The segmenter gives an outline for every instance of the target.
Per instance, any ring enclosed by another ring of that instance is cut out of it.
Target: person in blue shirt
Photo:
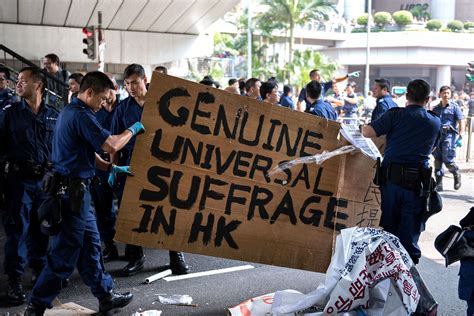
[[[259,101],[263,101],[262,100],[260,92],[260,88],[262,84],[260,80],[256,78],[251,78],[246,81],[245,85],[246,89],[246,96],[253,98]]]
[[[372,113],[371,121],[374,121],[380,117],[391,108],[399,106],[394,102],[390,95],[390,90],[391,88],[389,80],[384,78],[375,79],[374,85],[372,91],[373,89],[373,94],[376,99],[376,105]]]
[[[466,315],[474,315],[474,257],[466,257],[461,258],[460,262],[459,277],[458,292],[458,296],[461,300],[465,300],[467,303],[467,311]],[[468,244],[472,248],[474,248],[474,229],[468,227],[474,227],[474,207],[471,207],[469,212],[460,222],[460,226],[466,230],[464,234],[464,238],[466,238]]]
[[[358,98],[355,92],[356,84],[355,82],[349,82],[346,87],[345,95],[343,98],[344,104],[342,108],[343,118],[343,122],[347,124],[357,124],[358,120]]]
[[[305,88],[306,92],[306,96],[307,100],[311,103],[310,112],[308,112],[317,116],[325,118],[329,120],[337,120],[337,115],[336,110],[332,107],[333,106],[319,97],[321,97],[322,85],[318,81],[314,80],[307,84]]]
[[[464,118],[461,110],[456,103],[451,100],[451,88],[448,86],[442,86],[439,93],[441,99],[438,105],[433,108],[433,112],[440,116],[442,125],[442,137],[439,145],[433,154],[435,160],[434,164],[435,168],[437,187],[437,191],[443,191],[443,177],[444,175],[443,164],[447,166],[448,171],[452,173],[454,178],[454,189],[457,190],[461,187],[461,176],[458,165],[454,161],[456,154],[455,150],[457,145],[458,146],[462,145],[462,136],[464,132]]]
[[[101,240],[104,244],[104,248],[102,254],[104,262],[116,260],[119,258],[118,250],[114,241],[117,210],[114,200],[114,195],[113,188],[108,184],[109,172],[96,168],[96,175],[100,182],[91,187],[91,193],[97,220],[97,224]],[[118,86],[113,76],[109,74],[107,75],[114,85],[114,90],[111,90],[109,96],[98,111],[95,114],[97,120],[103,128],[110,131],[113,117],[117,108],[118,102]],[[106,151],[100,150],[96,153],[104,160],[110,163],[110,155]]]
[[[324,98],[327,91],[331,89],[334,84],[341,82],[349,78],[354,77],[359,77],[360,73],[359,71],[349,73],[345,76],[336,78],[326,82],[322,82],[320,71],[318,69],[314,69],[310,71],[309,76],[311,81],[318,81],[321,85],[322,89],[321,93],[321,97]],[[306,112],[310,112],[311,103],[307,100],[306,95],[306,91],[304,87],[300,92],[297,103],[296,107],[299,111]],[[305,101],[305,105],[303,105],[302,101]]]
[[[10,89],[9,90],[8,84],[10,80],[10,73],[8,69],[1,67],[0,70],[0,108],[2,108],[7,105],[15,103],[17,100],[17,98]]]
[[[126,128],[129,122],[140,121],[147,91],[146,86],[147,80],[143,66],[136,64],[132,64],[127,66],[124,72],[124,81],[128,92],[130,96],[119,103],[113,118],[111,128],[112,132],[116,134],[123,132]],[[125,256],[129,263],[121,270],[121,276],[131,276],[142,270],[144,266],[145,258],[142,246],[127,244],[125,248]],[[189,268],[185,262],[184,256],[181,252],[169,251],[170,261],[170,268],[174,274],[185,274],[189,272]],[[134,137],[120,152],[116,153],[111,156],[112,161],[122,166],[130,166],[131,158],[136,139]],[[126,176],[120,174],[116,179],[113,173],[109,179],[109,183],[116,188],[115,191],[120,206],[125,185]]]
[[[325,101],[331,104],[331,105],[335,110],[338,115],[340,115],[341,114],[344,103],[343,97],[339,91],[339,88],[337,84],[333,84],[332,89],[333,93],[330,95],[324,98]]]
[[[293,88],[291,85],[287,84],[288,85],[284,85],[283,91],[283,95],[281,96],[279,104],[284,107],[287,107],[291,109],[295,110],[295,103],[292,97],[293,95]]]
[[[429,99],[430,85],[422,79],[416,79],[408,82],[406,98],[408,102],[406,108],[393,108],[389,110],[378,119],[368,125],[360,126],[364,137],[378,137],[386,134],[386,146],[381,167],[378,171],[377,183],[381,193],[381,208],[382,212],[380,224],[384,229],[398,237],[401,243],[407,251],[415,264],[418,263],[421,253],[418,242],[421,233],[424,229],[424,224],[420,219],[426,205],[426,198],[421,196],[422,180],[426,172],[430,173],[429,164],[429,158],[440,137],[441,122],[438,116],[432,112],[425,109]],[[428,180],[432,177],[428,175]]]
[[[41,233],[37,213],[38,206],[46,198],[41,189],[41,182],[45,168],[51,156],[52,139],[53,131],[58,115],[57,111],[45,104],[42,98],[46,85],[46,77],[39,68],[28,67],[20,70],[16,90],[18,95],[22,98],[20,102],[6,105],[0,110],[0,154],[6,158],[2,168],[5,173],[0,181],[4,181],[5,211],[3,222],[6,235],[4,265],[4,273],[8,275],[7,294],[7,302],[13,305],[25,303],[26,298],[20,279],[25,271],[26,263],[32,269],[34,278],[40,273],[46,262],[45,257],[49,238]]]
[[[60,200],[62,211],[62,219],[59,232],[50,246],[47,263],[37,280],[31,294],[25,315],[43,315],[46,308],[51,308],[53,300],[60,294],[62,283],[77,268],[82,279],[99,302],[99,312],[103,313],[129,304],[133,298],[132,293],[118,294],[113,291],[114,282],[111,277],[104,269],[101,253],[100,241],[95,215],[91,207],[90,185],[95,173],[96,166],[101,169],[116,172],[116,166],[101,159],[96,153],[99,149],[112,154],[121,149],[136,135],[144,131],[143,125],[139,122],[134,122],[120,135],[112,135],[98,123],[95,114],[106,100],[114,87],[111,81],[104,73],[96,71],[84,75],[78,96],[67,105],[58,117],[53,136],[52,161],[53,170],[63,194],[56,198]]]

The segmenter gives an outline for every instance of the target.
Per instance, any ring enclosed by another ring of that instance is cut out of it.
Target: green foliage
[[[454,20],[449,22],[448,21],[447,28],[454,32],[463,30],[463,26],[464,27],[462,22],[458,20]]]
[[[465,30],[474,29],[474,22],[472,22],[468,21],[464,23],[464,28]]]
[[[366,13],[364,14],[363,14],[358,17],[357,16],[356,23],[359,25],[363,26],[367,26],[368,20],[368,14]]]
[[[379,28],[383,30],[385,26],[391,22],[392,21],[392,17],[390,13],[388,12],[381,11],[374,14],[374,21],[377,26],[379,26]]]
[[[434,20],[429,20],[426,25],[426,28],[431,31],[439,31],[441,28],[443,24],[441,20],[433,19]]]
[[[411,12],[405,10],[401,10],[393,13],[392,18],[393,16],[393,19],[398,26],[403,29],[406,25],[411,24],[413,21],[413,16]]]

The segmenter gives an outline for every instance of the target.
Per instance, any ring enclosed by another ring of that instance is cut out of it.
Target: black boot
[[[133,294],[129,293],[129,292],[122,294],[116,293],[112,291],[111,290],[108,294],[103,297],[102,296],[99,300],[99,312],[103,313],[112,310],[112,309],[121,308],[127,305],[131,302],[133,298]]]
[[[444,191],[443,190],[443,176],[436,175],[436,184],[435,191],[440,192]]]
[[[9,277],[7,287],[7,302],[12,305],[20,305],[26,302],[26,295],[22,288],[21,279],[18,277]]]
[[[43,316],[46,308],[44,306],[34,303],[30,302],[29,304],[28,302],[27,308],[24,313],[24,316]]]
[[[103,258],[104,262],[108,262],[113,261],[119,259],[119,256],[117,247],[114,241],[112,240],[113,241],[108,241],[104,243],[105,247],[102,253]]]
[[[182,252],[169,251],[170,261],[170,267],[172,271],[173,274],[178,275],[188,274],[190,270],[189,271],[189,267],[186,263]]]
[[[121,276],[131,276],[137,273],[143,269],[145,260],[145,256],[143,252],[143,248],[139,246],[131,245],[127,244],[125,250],[125,255],[129,262],[121,271]]]
[[[461,175],[459,171],[455,171],[453,174],[454,178],[454,189],[456,190],[460,189],[461,185]]]

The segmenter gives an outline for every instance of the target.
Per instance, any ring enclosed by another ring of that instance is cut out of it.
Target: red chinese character
[[[367,256],[367,260],[369,264],[369,265],[373,265],[379,262],[384,259],[384,253],[383,255],[381,246],[378,246],[374,252]]]
[[[349,298],[345,300],[340,296],[338,296],[338,300],[335,304],[338,313],[345,312],[349,311],[352,305],[353,301],[349,299]]]
[[[389,265],[393,264],[396,258],[395,255],[396,254],[392,251],[388,253],[385,258],[385,263],[386,261],[387,265]]]
[[[365,285],[363,285],[361,281],[358,278],[355,282],[351,283],[351,285],[349,289],[350,292],[353,296],[354,300],[363,298],[364,296]]]
[[[403,283],[403,289],[404,293],[408,295],[409,297],[412,293],[413,287],[414,286],[407,281],[407,280],[404,280]]]
[[[368,285],[372,283],[373,279],[373,277],[370,272],[368,272],[366,268],[359,273],[359,274],[365,282],[366,285]]]

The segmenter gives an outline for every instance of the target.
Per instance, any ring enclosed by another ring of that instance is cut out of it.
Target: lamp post
[[[252,15],[251,8],[251,0],[247,0],[248,21],[246,22],[248,23],[247,30],[247,45],[248,43],[247,52],[247,77],[250,78],[252,77],[252,40],[251,21],[252,17],[250,16]]]
[[[370,35],[370,31],[372,19],[371,17],[372,5],[372,0],[368,0],[368,7],[367,34],[366,55],[366,64],[365,75],[364,90],[365,98],[366,96],[367,98],[370,87]]]

